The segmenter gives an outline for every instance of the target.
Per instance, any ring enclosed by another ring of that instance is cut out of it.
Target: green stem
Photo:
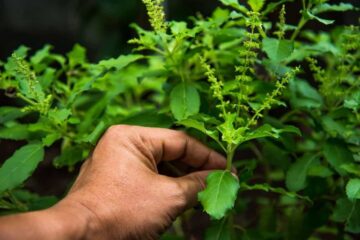
[[[297,37],[302,29],[308,21],[308,20],[304,18],[304,15],[303,15],[296,29],[292,35],[291,37],[291,41],[294,41]]]
[[[186,78],[181,68],[181,66],[178,66],[176,60],[175,60],[173,55],[173,51],[170,51],[170,49],[167,40],[162,37],[163,45],[164,43],[165,55],[163,56],[168,57],[169,57],[172,62],[173,66],[174,64],[174,69],[175,69],[177,74],[180,76],[182,82],[185,83],[187,79]]]
[[[229,144],[227,148],[227,165],[226,170],[231,171],[232,167],[232,163],[235,152],[236,149],[234,145],[230,144]]]
[[[311,6],[310,1],[307,6],[306,1],[307,0],[302,0],[302,7],[303,5],[302,15],[301,19],[295,31],[292,35],[291,37],[291,41],[294,41],[297,37],[302,29],[308,21],[307,17],[306,19],[304,11],[309,10]]]
[[[259,26],[257,26],[257,28],[262,38],[267,38],[267,36],[261,25]]]
[[[38,104],[34,101],[33,101],[22,94],[20,93],[18,93],[17,96],[19,98],[32,105],[35,105]]]

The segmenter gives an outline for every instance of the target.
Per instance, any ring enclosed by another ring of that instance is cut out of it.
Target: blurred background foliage
[[[140,0],[36,0],[32,1],[24,0],[0,0],[0,30],[1,34],[0,43],[0,60],[8,57],[11,52],[21,44],[29,46],[33,49],[41,48],[44,44],[49,43],[54,46],[58,52],[67,52],[76,42],[84,45],[88,50],[91,59],[96,60],[111,56],[115,56],[129,51],[129,47],[126,43],[135,34],[129,26],[132,22],[136,22],[143,26],[147,26],[147,18],[145,8]],[[217,3],[216,0],[172,0],[168,2],[166,7],[170,18],[175,19],[184,19],[198,12],[207,15],[212,11]]]
[[[34,50],[41,48],[48,43],[54,46],[56,51],[60,53],[68,52],[75,43],[79,43],[87,48],[90,60],[97,60],[118,55],[130,51],[127,41],[134,36],[134,32],[129,26],[133,21],[145,28],[148,24],[145,8],[140,0],[22,0],[0,0],[0,59],[4,60],[10,55],[12,51],[22,44],[29,46]],[[207,17],[218,5],[218,0],[170,0],[165,2],[168,18],[176,20],[187,19],[187,17],[199,13]],[[337,18],[337,24],[357,24],[356,14],[339,14],[335,17],[333,13],[331,18]],[[288,11],[288,21],[297,19],[298,12],[290,9]],[[301,1],[294,1],[292,9],[297,9]],[[321,30],[325,26],[314,24],[314,28]],[[353,5],[359,0],[353,0]]]

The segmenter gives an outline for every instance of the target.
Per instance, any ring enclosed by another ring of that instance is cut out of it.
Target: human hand
[[[205,187],[205,180],[210,171],[216,169],[223,169],[227,166],[225,159],[219,154],[182,132],[171,130],[120,125],[111,127],[104,135],[98,144],[90,158],[85,162],[75,183],[66,198],[55,207],[59,212],[63,208],[79,216],[84,216],[79,222],[86,223],[85,238],[98,239],[155,239],[170,226],[173,220],[185,210],[195,205],[197,201],[197,193]],[[197,170],[183,177],[173,178],[158,174],[157,164],[163,161],[180,161]]]

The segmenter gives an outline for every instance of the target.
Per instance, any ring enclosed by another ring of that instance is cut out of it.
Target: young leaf
[[[262,15],[264,16],[272,12],[277,9],[277,7],[285,3],[286,2],[292,2],[295,0],[279,0],[281,1],[271,2],[268,4],[267,5],[265,10],[263,12],[262,10]]]
[[[312,202],[310,198],[298,194],[294,192],[290,192],[285,190],[285,189],[278,187],[272,187],[268,184],[260,184],[248,185],[245,183],[241,183],[241,189],[244,190],[257,190],[267,192],[271,192],[276,193],[292,198],[296,198],[308,201],[308,202]]]
[[[314,19],[326,25],[329,25],[334,23],[336,21],[332,20],[324,19],[317,16],[313,14],[309,11],[306,11],[306,13],[309,18],[310,19]]]
[[[207,186],[206,189],[198,194],[199,201],[201,202],[205,210],[212,218],[216,219],[220,219],[224,217],[228,210],[233,208],[237,195],[237,193],[240,187],[237,179],[228,171],[215,171],[208,175],[206,182]]]
[[[337,222],[344,222],[346,221],[353,206],[353,203],[346,198],[341,198],[336,201],[336,208],[335,206],[331,219]]]
[[[301,133],[299,129],[293,126],[285,126],[285,127],[281,129],[277,129],[268,124],[266,124],[252,131],[244,136],[245,137],[241,139],[243,142],[248,141],[253,139],[257,139],[267,137],[279,138],[281,133],[293,133],[299,135],[301,135]]]
[[[336,201],[336,206],[334,210],[332,215],[332,219],[337,222],[346,222],[345,226],[345,230],[352,233],[356,234],[360,233],[360,201],[358,200],[353,201],[353,202],[346,198],[341,198]]]
[[[225,6],[229,6],[241,12],[246,14],[248,12],[247,8],[242,5],[239,4],[238,0],[220,0],[220,2],[222,2]]]
[[[293,164],[292,165],[288,171],[286,177],[286,186],[289,190],[297,192],[305,188],[306,187],[306,183],[307,175],[309,168],[314,164],[317,159],[314,156],[310,155],[305,155],[305,156],[299,159]]]
[[[0,107],[0,124],[5,123],[5,122],[10,121],[23,117],[26,113],[21,111],[21,109],[13,107],[3,106],[5,107]]]
[[[141,55],[124,55],[115,59],[113,58],[107,60],[103,60],[99,62],[99,65],[102,66],[108,70],[113,69],[120,70],[124,68],[130,64],[144,57]]]
[[[69,64],[71,68],[73,68],[77,65],[81,65],[85,63],[86,61],[86,49],[80,45],[78,44],[76,44],[73,48],[67,55],[67,56],[69,60]]]
[[[288,40],[282,40],[271,38],[264,38],[263,41],[263,51],[265,51],[271,60],[276,62],[280,62],[284,60],[289,57],[292,53],[294,49],[294,44],[292,41]]]
[[[15,140],[25,140],[29,138],[29,130],[27,125],[17,124],[10,127],[0,127],[0,139]]]
[[[66,166],[71,167],[75,165],[77,163],[83,160],[84,160],[83,155],[83,149],[79,146],[69,146],[62,151],[61,155],[55,158],[54,163],[55,167],[62,167]]]
[[[360,232],[360,200],[356,200],[353,204],[347,220],[345,230],[355,234],[359,234]]]
[[[265,0],[248,0],[248,3],[253,11],[255,12],[259,12],[263,7],[265,3]]]
[[[341,175],[345,175],[348,173],[343,169],[341,167],[342,165],[349,164],[353,162],[353,157],[351,153],[343,142],[339,141],[340,140],[331,139],[326,142],[324,148],[324,152],[325,158],[332,167]]]
[[[12,189],[23,183],[32,173],[43,159],[44,155],[44,150],[42,144],[35,143],[29,144],[19,149],[8,159],[5,162],[0,169],[0,193],[1,193],[7,190]]]
[[[356,199],[360,200],[360,179],[350,179],[346,186],[346,192],[347,196],[350,200],[354,200]]]
[[[332,11],[343,12],[355,9],[353,5],[349,3],[345,3],[341,2],[342,3],[335,5],[337,4],[332,4],[324,3],[320,4],[313,8],[312,12],[314,13],[312,14],[318,14],[320,13]]]
[[[346,127],[339,122],[334,120],[333,118],[327,115],[321,117],[321,122],[325,131],[329,133],[331,136],[336,137],[337,135],[344,136],[346,133]]]
[[[185,119],[178,122],[177,123],[184,126],[188,128],[193,128],[205,134],[210,137],[216,141],[220,140],[219,139],[218,133],[215,131],[208,130],[205,128],[205,124],[202,122],[198,121],[194,119]]]
[[[308,108],[306,109],[318,108],[322,107],[323,103],[323,99],[319,92],[306,81],[298,79],[295,79],[289,83],[289,88],[291,92],[291,96],[290,100],[292,105],[297,108]]]
[[[176,119],[180,121],[181,120],[188,118],[190,116],[198,113],[200,109],[200,96],[196,88],[190,85],[184,84],[186,83],[181,83],[176,86],[172,91],[170,95],[170,104],[171,110],[175,118]]]
[[[49,147],[55,142],[60,139],[61,139],[62,135],[58,132],[52,132],[54,133],[47,134],[42,140],[43,145],[47,147]]]
[[[105,131],[108,126],[107,125],[104,121],[100,121],[97,125],[93,130],[92,132],[85,136],[84,137],[82,140],[82,141],[90,143],[94,145],[96,144],[98,140]]]
[[[50,110],[48,114],[49,118],[51,118],[53,122],[59,125],[60,125],[64,124],[66,120],[70,117],[71,113],[71,110],[69,109],[63,108],[65,109],[54,109]]]
[[[358,177],[360,177],[360,165],[355,163],[351,163],[349,164],[345,164],[340,167],[346,171],[346,172],[354,175]]]
[[[346,96],[346,98],[344,102],[344,107],[350,109],[351,109],[355,112],[359,110],[360,108],[360,88],[359,90],[350,95]]]

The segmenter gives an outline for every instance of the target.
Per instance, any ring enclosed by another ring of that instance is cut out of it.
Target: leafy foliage
[[[316,239],[329,235],[341,239],[351,239],[352,234],[360,233],[360,201],[359,197],[360,159],[360,73],[359,26],[337,26],[327,32],[316,32],[305,28],[310,20],[333,27],[334,20],[322,18],[324,13],[358,10],[349,3],[332,4],[327,1],[304,0],[299,11],[301,15],[296,26],[286,23],[287,3],[292,0],[266,1],[254,1],[220,0],[221,5],[207,18],[199,15],[187,21],[167,21],[162,0],[144,0],[152,30],[146,30],[136,24],[132,25],[138,35],[128,43],[134,46],[133,53],[94,63],[88,62],[85,49],[78,44],[64,56],[52,52],[52,46],[47,46],[31,55],[27,47],[21,46],[0,67],[0,88],[13,103],[0,108],[0,140],[24,140],[28,144],[18,150],[0,167],[0,209],[18,211],[44,208],[57,201],[52,197],[43,197],[24,191],[22,185],[42,160],[44,147],[59,148],[60,154],[53,160],[54,166],[72,168],[86,158],[107,127],[114,124],[132,124],[152,127],[181,128],[227,156],[227,168],[209,174],[205,191],[199,193],[199,199],[207,213],[215,220],[205,234],[205,239]],[[270,13],[280,16],[278,21],[270,20]],[[238,171],[238,179],[231,174],[234,167]]]

